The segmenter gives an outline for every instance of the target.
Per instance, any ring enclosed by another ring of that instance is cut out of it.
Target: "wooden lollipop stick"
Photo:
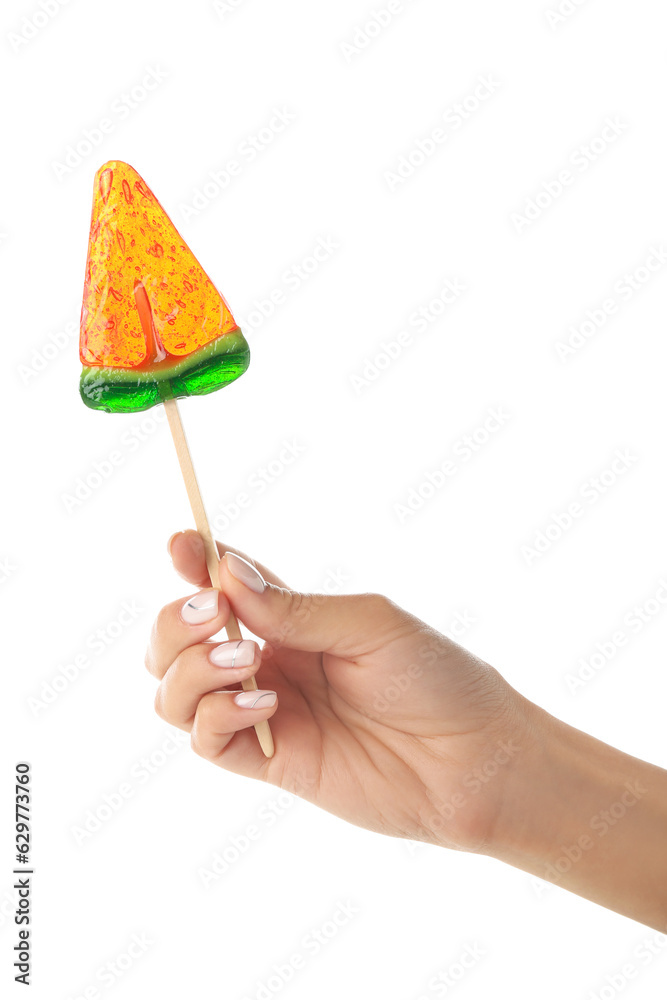
[[[204,542],[207,565],[211,582],[215,589],[219,589],[218,576],[219,557],[202,499],[176,399],[170,398],[163,401],[197,530]],[[268,721],[262,721],[254,726],[262,750],[268,759],[274,755],[274,745],[271,731]],[[235,614],[231,612],[225,628],[228,638],[233,641],[243,639]],[[254,676],[242,682],[243,690],[257,690],[257,683]]]

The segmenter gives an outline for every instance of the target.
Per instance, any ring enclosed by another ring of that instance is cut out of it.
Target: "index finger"
[[[206,563],[204,545],[200,535],[195,530],[185,530],[172,535],[168,543],[168,548],[175,570],[186,580],[198,587],[210,587],[211,583]],[[216,542],[220,559],[228,551],[237,554],[247,561],[252,562],[258,569],[265,580],[281,588],[289,589],[287,584],[272,571],[243,552],[218,541]],[[217,579],[213,585],[219,585]]]

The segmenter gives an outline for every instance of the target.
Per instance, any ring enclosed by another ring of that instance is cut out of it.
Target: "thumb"
[[[303,594],[268,583],[251,562],[228,550],[220,564],[220,585],[237,616],[256,635],[266,640],[272,646],[289,646],[300,650],[327,652],[346,658],[356,658],[375,651],[424,627],[420,621],[383,596],[375,594],[344,595]]]

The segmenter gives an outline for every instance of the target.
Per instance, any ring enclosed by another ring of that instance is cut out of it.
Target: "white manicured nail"
[[[227,552],[225,557],[230,571],[234,577],[255,593],[259,594],[263,593],[267,585],[260,573],[251,563],[239,556],[231,552]]]
[[[209,655],[211,662],[217,666],[227,668],[247,667],[253,664],[255,657],[255,653],[256,647],[254,642],[250,640],[239,640],[235,641],[227,642],[215,647]]]
[[[214,619],[218,614],[218,590],[203,591],[196,595],[183,605],[181,609],[181,616],[186,623],[192,625],[201,625]]]
[[[277,698],[276,692],[263,690],[256,690],[242,692],[236,695],[234,699],[237,705],[243,708],[267,708],[275,705]]]

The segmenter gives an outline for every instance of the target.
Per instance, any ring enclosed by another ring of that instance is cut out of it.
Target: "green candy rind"
[[[249,364],[250,352],[247,343],[240,331],[227,334],[187,356],[151,370],[110,368],[106,367],[84,367],[81,374],[80,385],[81,398],[88,407],[112,413],[130,413],[142,411],[160,403],[165,399],[208,394],[232,382],[245,372]]]

